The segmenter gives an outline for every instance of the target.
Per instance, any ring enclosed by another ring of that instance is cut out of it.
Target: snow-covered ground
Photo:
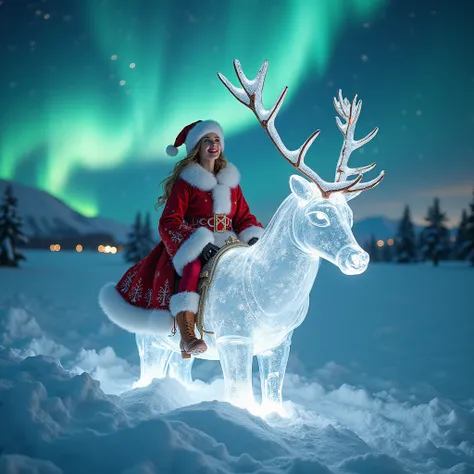
[[[353,473],[393,474],[412,473],[474,474],[474,270],[462,264],[444,263],[438,269],[426,264],[414,266],[372,264],[364,275],[349,278],[327,263],[323,264],[312,293],[310,311],[302,326],[295,331],[284,389],[285,408],[290,417],[263,419],[223,402],[223,385],[218,362],[196,361],[194,368],[195,383],[185,388],[172,379],[156,380],[148,388],[130,389],[140,373],[134,337],[109,323],[97,304],[97,293],[105,282],[117,280],[127,268],[118,254],[28,252],[28,262],[20,269],[0,269],[0,462],[0,473],[280,473],[302,474]]]

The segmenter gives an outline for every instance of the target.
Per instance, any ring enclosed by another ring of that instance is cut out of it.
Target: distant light
[[[50,14],[45,14],[44,17],[45,21],[46,20],[50,19]]]
[[[55,251],[55,246],[56,245],[52,244],[50,246],[50,251]]]
[[[124,249],[125,248],[121,245],[119,245],[117,249],[119,251],[117,252],[122,252]]]
[[[123,86],[127,83],[126,82],[125,80],[120,80],[119,84],[121,85],[119,86]]]
[[[99,245],[98,247],[98,251],[100,252],[104,252],[104,248],[105,248],[103,245]]]
[[[136,65],[135,63],[131,63],[130,66],[131,69],[133,69],[137,66]]]
[[[78,244],[77,246],[76,244],[76,251],[78,252],[82,252],[83,248],[82,245]]]
[[[111,248],[108,244],[106,247],[105,245],[104,252],[106,253],[110,253],[111,249]]]
[[[55,246],[55,251],[59,251],[61,250],[61,246],[59,244],[55,244],[54,248]]]
[[[110,253],[111,252],[112,254],[116,254],[117,252],[117,248],[115,247],[111,247]]]
[[[387,240],[387,244],[390,246],[393,246],[394,244],[394,239],[391,238]]]
[[[384,241],[382,240],[378,240],[377,242],[377,246],[379,247],[383,247],[384,245]]]
[[[111,56],[111,60],[115,61],[116,59],[117,61],[118,56],[115,54]]]

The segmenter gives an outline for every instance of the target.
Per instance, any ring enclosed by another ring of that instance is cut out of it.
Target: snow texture
[[[346,277],[334,266],[324,264],[311,294],[310,311],[302,326],[294,332],[283,393],[286,416],[260,417],[224,402],[224,386],[218,362],[196,360],[194,370],[195,380],[184,386],[172,378],[156,379],[148,387],[131,389],[140,376],[134,336],[109,323],[97,304],[97,294],[104,281],[115,281],[128,266],[118,257],[92,253],[29,251],[23,269],[0,268],[0,473],[144,473],[365,474],[466,474],[474,472],[474,377],[472,361],[473,324],[471,298],[474,273],[466,264],[441,262],[438,268],[423,264],[410,266],[375,264],[357,278]],[[259,398],[258,379],[254,373],[254,390]]]

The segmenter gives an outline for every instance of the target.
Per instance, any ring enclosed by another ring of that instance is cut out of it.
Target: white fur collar
[[[235,188],[240,183],[240,174],[237,168],[233,164],[229,163],[215,176],[197,163],[193,163],[186,167],[181,173],[179,177],[193,186],[203,191],[210,191],[218,184],[228,185],[231,188]]]

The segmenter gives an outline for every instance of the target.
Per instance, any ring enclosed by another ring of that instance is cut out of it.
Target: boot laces
[[[194,328],[194,324],[190,319],[186,317],[185,320],[185,326],[186,334],[189,339],[191,339],[195,338]]]

